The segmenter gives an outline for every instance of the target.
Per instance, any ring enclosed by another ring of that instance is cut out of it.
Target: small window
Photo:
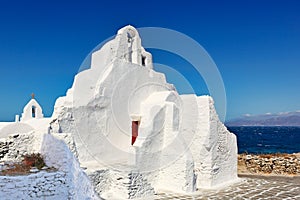
[[[34,106],[32,106],[32,118],[35,118],[36,116],[36,107]]]
[[[146,57],[144,56],[142,56],[142,66],[146,66]]]
[[[132,42],[132,36],[128,31],[127,33],[127,42],[130,43]]]

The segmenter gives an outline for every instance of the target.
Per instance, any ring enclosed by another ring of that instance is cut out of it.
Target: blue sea
[[[232,132],[237,135],[238,151],[240,153],[246,153],[244,152],[253,153],[296,153],[300,152],[300,127],[260,127],[245,126],[241,127],[228,127],[228,130]]]

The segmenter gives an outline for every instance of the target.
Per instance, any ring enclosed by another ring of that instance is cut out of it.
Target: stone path
[[[230,199],[243,199],[256,200],[261,199],[284,200],[300,200],[300,177],[272,177],[250,176],[242,176],[243,181],[218,191],[206,190],[201,190],[192,195],[178,195],[174,194],[162,193],[156,195],[154,199],[159,200],[163,200],[178,199],[182,200],[207,199],[219,200]]]

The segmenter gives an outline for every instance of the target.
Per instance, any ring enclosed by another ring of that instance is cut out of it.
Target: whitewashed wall
[[[25,176],[0,176],[0,196],[1,200],[22,199],[48,199],[46,200],[69,199],[69,185],[66,178],[66,173],[62,172],[47,172],[43,171],[38,173],[32,174]]]

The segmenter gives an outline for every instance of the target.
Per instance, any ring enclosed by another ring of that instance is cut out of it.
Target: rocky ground
[[[280,175],[299,176],[300,174],[300,153],[294,154],[285,154],[277,153],[275,154],[240,154],[238,157],[238,173],[241,174],[245,174],[266,175]]]
[[[255,200],[259,199],[263,200],[267,199],[274,200],[289,200],[300,199],[300,153],[296,154],[263,154],[259,155],[249,154],[240,154],[238,157],[238,171],[240,182],[218,190],[211,190],[199,189],[196,193],[189,195],[183,195],[165,192],[157,194],[154,199],[159,200],[175,199],[188,200],[196,199],[211,200],[215,200],[217,199],[224,200],[242,199],[247,200],[251,199]]]
[[[158,194],[153,198],[148,199],[163,200],[172,200],[176,199],[185,200],[201,199],[206,200],[263,200],[271,199],[270,200],[300,200],[300,176],[267,176],[245,175],[240,175],[240,182],[218,190],[208,190],[200,189],[194,193],[190,195],[186,195],[163,192]]]

